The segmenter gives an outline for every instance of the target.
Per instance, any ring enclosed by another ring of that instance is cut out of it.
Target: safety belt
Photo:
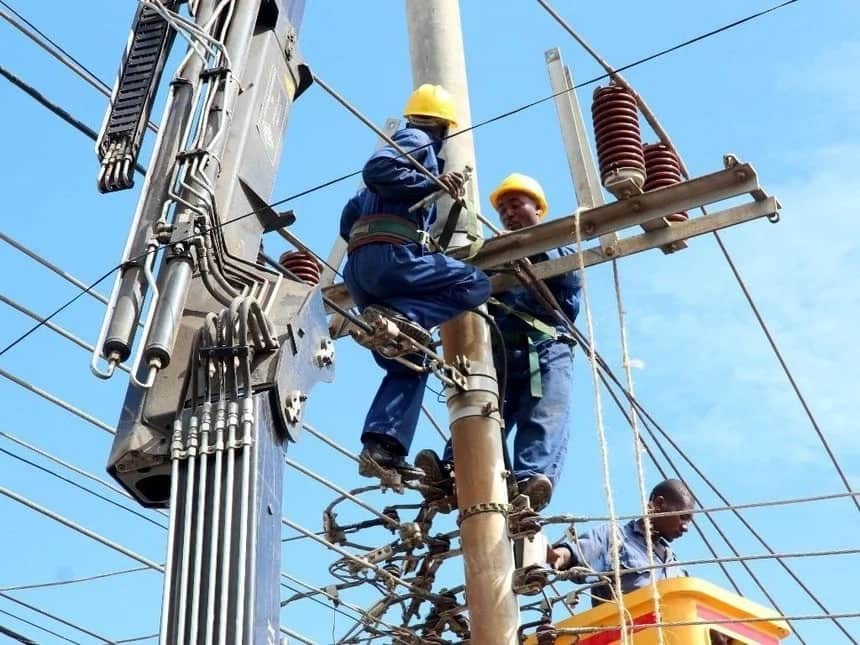
[[[515,309],[495,298],[490,298],[488,303],[501,309],[511,315],[515,316],[532,328],[533,332],[526,334],[528,346],[528,355],[530,375],[530,394],[536,398],[542,397],[542,386],[539,359],[536,343],[542,340],[551,339],[557,342],[563,342],[572,346],[576,342],[566,334],[560,332],[554,327],[532,315]]]

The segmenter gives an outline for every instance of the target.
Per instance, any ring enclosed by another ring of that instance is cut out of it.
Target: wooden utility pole
[[[466,584],[466,598],[470,616],[471,642],[476,645],[512,645],[516,643],[519,620],[518,606],[512,588],[514,563],[506,516],[507,489],[502,448],[498,390],[492,355],[488,325],[480,316],[467,312],[442,326],[444,359],[468,375],[466,390],[449,390],[448,405],[453,445]],[[459,7],[457,0],[407,0],[406,4],[414,85],[430,83],[443,85],[456,99],[459,130],[471,124]],[[448,170],[461,170],[467,164],[474,167],[474,145],[470,132],[448,140],[442,152]],[[477,183],[472,179],[466,197],[477,204]],[[438,206],[441,221],[448,212],[448,204],[441,200]],[[451,247],[468,244],[466,237],[452,238]]]

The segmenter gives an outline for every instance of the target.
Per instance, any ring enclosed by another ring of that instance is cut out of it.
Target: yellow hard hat
[[[525,194],[534,199],[538,206],[539,214],[541,218],[545,217],[548,211],[548,204],[542,187],[538,181],[533,178],[523,174],[517,173],[512,173],[506,177],[490,195],[490,201],[493,207],[498,211],[498,202],[503,195],[510,192],[520,192]]]
[[[409,96],[403,113],[404,117],[417,116],[435,117],[449,122],[451,128],[457,128],[456,111],[453,98],[447,90],[440,85],[422,84]]]

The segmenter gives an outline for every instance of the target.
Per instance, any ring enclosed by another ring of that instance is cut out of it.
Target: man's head
[[[692,519],[694,503],[693,496],[685,484],[677,479],[667,479],[658,484],[651,492],[649,499],[649,512],[654,513],[679,513],[676,515],[656,517],[651,518],[651,525],[656,534],[669,541],[679,538],[686,533],[688,526]]]
[[[548,206],[543,189],[539,183],[531,177],[518,173],[513,173],[504,179],[490,195],[491,203],[498,213],[504,227],[509,230],[517,230],[537,224],[547,214]]]
[[[421,128],[440,138],[447,136],[448,130],[457,127],[456,110],[453,98],[441,85],[423,84],[413,91],[407,101],[403,114],[407,121],[414,126]]]

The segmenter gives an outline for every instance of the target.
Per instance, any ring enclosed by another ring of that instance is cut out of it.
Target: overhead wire
[[[5,636],[25,645],[39,645],[37,642],[15,631],[10,628],[0,625],[0,634]]]
[[[390,629],[397,629],[397,627],[371,614],[366,610],[337,596],[332,594],[323,587],[316,587],[299,579],[292,575],[285,572],[281,572],[281,576],[307,589],[318,593],[329,599],[332,603],[332,608],[340,614],[355,622],[362,620],[370,621],[372,623],[380,624]],[[311,595],[303,596],[303,597],[314,601],[322,606],[329,607],[328,604]],[[359,616],[360,618],[347,614],[338,608],[341,605],[349,609]],[[293,587],[282,582],[281,584],[292,591],[297,594],[303,593]],[[281,606],[285,606],[283,602]]]
[[[133,568],[113,571],[77,578],[62,580],[57,580],[40,583],[23,584],[0,587],[0,591],[15,591],[63,586],[110,578],[144,571],[150,571],[149,567],[137,567]]]
[[[795,1],[797,0],[793,0],[791,1]],[[786,3],[784,4],[788,4],[790,3]],[[5,351],[5,350],[4,349],[4,351]]]
[[[847,491],[852,491],[851,484],[830,443],[816,419],[759,309],[718,231],[712,231],[719,248],[778,361],[828,457]],[[645,117],[663,143],[670,147],[676,154],[682,175],[689,180],[689,173],[682,157],[666,131],[659,122],[644,100],[619,73],[626,68],[614,68],[605,60],[544,0],[536,1],[600,64],[615,81],[634,92],[638,104]],[[780,3],[680,44],[676,48],[683,46],[745,23],[797,2],[797,0],[787,0]],[[860,512],[860,500],[852,498],[854,504]],[[700,209],[704,215],[708,213],[703,205]]]
[[[45,326],[80,347],[89,351],[93,351],[93,346],[55,323],[48,320],[21,304],[1,294],[0,295],[0,301],[34,320],[38,322],[43,322]],[[121,363],[117,366],[124,371],[129,372],[129,368],[125,363]]]
[[[396,520],[378,510],[363,500],[341,487],[335,484],[304,466],[288,457],[284,457],[284,460],[287,465],[308,477],[318,482],[373,514],[395,529],[399,527],[400,523]]]
[[[4,0],[0,0],[0,6],[4,8],[14,16],[13,18],[0,8],[0,16],[48,53],[67,67],[105,97],[110,98],[112,89],[89,68],[11,6]]]
[[[644,427],[663,454],[667,458],[667,454],[653,433],[654,428],[664,437],[678,454],[712,491],[744,525],[763,547],[774,554],[775,552],[759,533],[736,508],[731,508],[732,504],[657,422],[637,399],[630,394],[600,356],[601,370],[615,385],[619,390],[640,412]],[[794,580],[813,602],[826,613],[828,610],[814,593],[790,567],[777,557],[777,562]],[[734,552],[735,550],[721,528],[717,525],[715,521],[711,520],[713,526]],[[760,588],[777,610],[781,611],[769,592],[763,584],[758,583]],[[577,338],[579,343],[588,342],[580,334]],[[746,569],[753,579],[758,580],[751,569]],[[846,632],[844,627],[835,620],[841,631]],[[698,505],[703,506],[697,497]],[[710,519],[710,514],[704,515]]]
[[[141,563],[152,569],[164,573],[164,566],[157,563],[69,519],[11,490],[0,486],[0,494],[29,508],[55,521],[80,534],[90,538],[113,550]]]
[[[14,603],[27,608],[32,611],[89,636],[109,645],[112,641],[90,630],[68,620],[46,611],[36,606],[16,598],[7,593],[0,591],[0,596]]]
[[[158,633],[144,636],[126,639],[112,641],[113,644],[117,645],[140,642],[155,639],[160,637]]]
[[[166,530],[167,526],[155,520],[136,510],[123,505],[69,478],[54,472],[49,469],[26,458],[0,447],[0,453],[4,454],[58,479],[100,500],[127,512],[137,517]]]
[[[77,645],[82,645],[77,641],[73,640],[65,636],[36,623],[23,618],[5,610],[0,609],[0,613],[8,616],[22,623],[26,624],[46,633],[50,634],[64,641]]]
[[[602,74],[581,83],[499,114],[447,135],[446,140],[514,115],[548,101],[552,100],[556,97],[608,78],[610,74]],[[359,169],[328,180],[263,206],[217,224],[219,228],[287,203],[359,175],[363,172]],[[730,25],[685,42],[638,59],[615,70],[617,73],[645,63],[731,28]],[[34,327],[13,340],[0,350],[0,357],[30,335],[44,323],[38,323]],[[88,292],[100,284],[122,266],[117,264],[94,282],[83,288],[83,292]],[[82,294],[78,294],[57,308],[46,320],[50,320],[77,301]],[[138,258],[133,258],[128,261],[138,261],[150,253],[155,253],[163,249],[164,244],[142,253]],[[421,147],[409,151],[414,152]]]
[[[661,569],[681,568],[689,566],[763,560],[770,560],[779,558],[790,559],[796,559],[855,555],[860,554],[860,548],[846,548],[844,549],[832,549],[813,551],[801,551],[744,555],[730,556],[723,556],[716,558],[705,558],[686,560],[681,560],[638,567],[626,567],[621,569],[622,574],[643,572]],[[595,575],[608,575],[614,572],[610,571],[594,571]]]
[[[26,246],[0,231],[0,240],[11,246],[17,250],[53,272],[78,288],[84,290],[89,295],[103,304],[108,304],[108,298],[103,295],[72,275],[66,272],[58,266],[37,253]],[[47,319],[42,323],[47,325]]]
[[[853,496],[860,496],[860,491],[844,492],[801,497],[789,498],[720,506],[705,507],[694,509],[698,513],[714,513],[735,510],[745,510],[759,508],[769,508],[790,505],[835,500]],[[591,516],[559,515],[542,519],[544,523],[574,522],[576,523],[608,521],[608,516]],[[677,516],[688,513],[688,510],[678,511],[649,512],[650,518],[668,517]],[[638,519],[641,514],[629,514],[615,516],[620,520]]]
[[[88,422],[94,426],[112,435],[116,434],[115,430],[108,424],[79,409],[56,396],[1,368],[0,369],[0,376],[1,376],[34,393],[80,418]]]
[[[1,65],[0,66],[0,75],[64,121],[89,138],[94,141],[98,141],[98,134],[91,128],[56,103],[52,101],[34,87]],[[140,163],[135,162],[134,167],[136,171],[142,175],[146,175],[146,170]]]
[[[0,431],[0,435],[8,440],[21,446],[71,471],[104,487],[112,492],[122,496],[128,499],[134,499],[127,491],[104,480],[91,473],[72,464],[60,458],[55,455],[6,432]],[[157,514],[166,515],[166,512],[160,509],[153,509]]]

